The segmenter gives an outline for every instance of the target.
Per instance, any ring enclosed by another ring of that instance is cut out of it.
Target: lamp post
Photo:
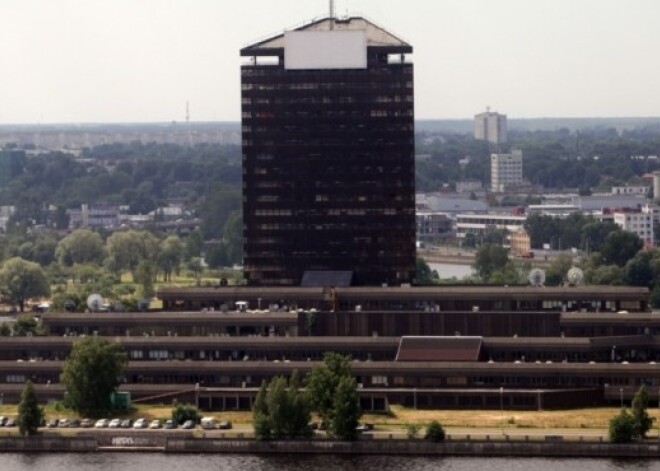
[[[196,383],[195,386],[195,405],[198,410],[199,408],[199,391],[200,383]]]
[[[616,345],[614,345],[612,346],[611,355],[611,362],[615,362],[615,357]]]
[[[623,409],[623,388],[619,388],[620,395],[620,399],[621,409]]]
[[[500,387],[500,398],[501,418],[501,429],[503,435],[504,421],[503,402],[503,396],[504,388],[502,387]]]

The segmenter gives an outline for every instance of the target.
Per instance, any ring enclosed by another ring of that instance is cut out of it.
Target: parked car
[[[109,420],[107,419],[101,419],[97,420],[94,426],[94,428],[107,428],[109,424]]]
[[[70,419],[69,423],[69,427],[72,428],[77,428],[81,426],[81,422],[80,419],[74,418],[75,419]]]
[[[230,421],[221,421],[218,426],[219,429],[228,430],[228,429],[232,429],[232,422]]]
[[[177,425],[175,421],[171,419],[169,419],[165,422],[164,427],[166,429],[176,429],[177,427]]]
[[[157,429],[161,428],[161,421],[157,419],[153,419],[149,424],[149,429]]]
[[[142,429],[147,428],[148,424],[147,420],[143,418],[140,418],[136,419],[133,425],[133,428],[136,429]]]
[[[13,418],[9,418],[5,421],[4,426],[7,427],[15,427],[19,424],[17,424],[17,420]]]
[[[123,428],[131,428],[132,424],[132,420],[130,419],[125,419],[121,421],[120,427]]]
[[[47,427],[50,428],[54,428],[58,426],[59,420],[57,419],[50,419],[46,424]]]
[[[373,430],[373,424],[363,423],[361,424],[357,424],[359,425],[355,428],[359,432],[369,431]]]
[[[209,430],[210,429],[215,429],[216,427],[216,423],[215,418],[211,417],[203,417],[201,420],[201,428]]]
[[[94,426],[94,421],[91,419],[86,418],[81,420],[80,426],[84,428],[90,428]]]
[[[195,422],[192,420],[188,420],[184,422],[182,426],[182,429],[194,429],[195,427]]]
[[[115,418],[110,421],[108,425],[108,428],[119,428],[121,424],[121,419],[117,418]]]
[[[57,426],[60,428],[68,428],[70,425],[70,420],[65,418],[66,419],[60,419],[58,422]]]

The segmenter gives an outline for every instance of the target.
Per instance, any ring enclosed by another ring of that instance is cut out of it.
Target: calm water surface
[[[91,453],[87,454],[0,454],[0,469],[4,471],[85,471],[141,470],[146,471],[204,471],[208,470],[259,471],[289,470],[293,471],[340,470],[380,471],[399,470],[411,471],[430,470],[453,471],[557,471],[660,470],[660,461],[580,459],[494,458],[456,458],[377,456],[358,456],[312,455],[308,456],[252,455],[167,455],[160,453]]]

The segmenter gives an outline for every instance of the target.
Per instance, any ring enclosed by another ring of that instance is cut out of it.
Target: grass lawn
[[[425,424],[435,419],[447,427],[493,428],[502,426],[502,412],[498,410],[416,410],[392,405],[390,414],[365,414],[361,421],[378,425],[380,429],[399,429],[411,423]],[[607,429],[609,420],[620,411],[615,406],[605,408],[595,408],[552,411],[504,411],[504,428],[570,428]],[[139,417],[164,420],[170,417],[172,406],[163,405],[136,404],[132,410],[126,413],[112,415],[117,417],[135,419]],[[213,416],[220,420],[228,420],[237,425],[251,426],[252,416],[251,411],[202,411],[203,416]],[[47,418],[70,418],[79,417],[76,413],[53,404],[44,407]],[[0,415],[16,417],[17,413],[17,405],[1,405]],[[650,407],[649,413],[653,418],[658,412]]]

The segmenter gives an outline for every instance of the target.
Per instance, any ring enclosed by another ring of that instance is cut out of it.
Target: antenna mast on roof
[[[188,143],[188,148],[192,147],[192,139],[190,127],[190,116],[189,103],[190,102],[186,101],[186,128]]]
[[[330,25],[330,29],[332,30],[334,29],[335,11],[335,7],[334,0],[329,0],[329,11]]]

